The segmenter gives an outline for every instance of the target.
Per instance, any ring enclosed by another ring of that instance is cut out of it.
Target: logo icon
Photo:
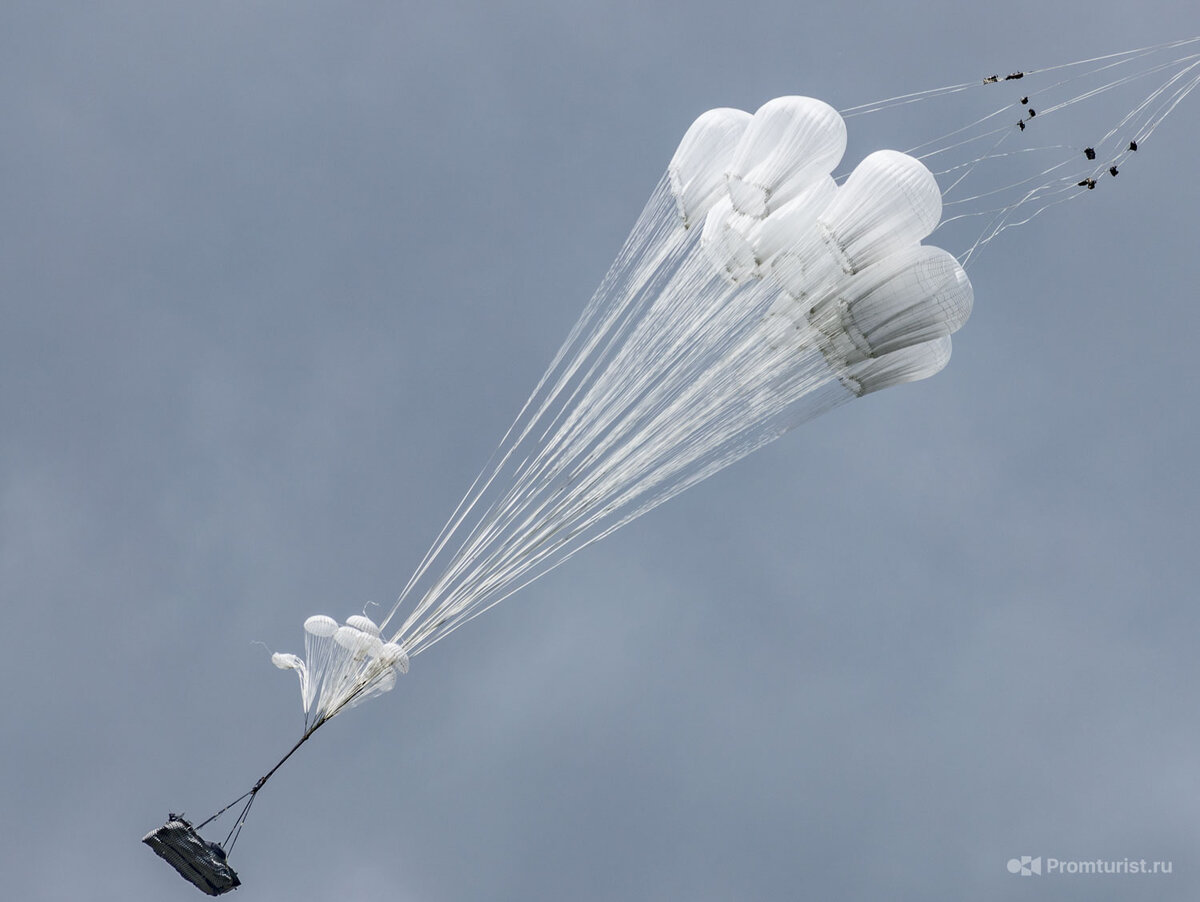
[[[1011,874],[1024,876],[1041,875],[1042,871],[1042,860],[1040,856],[1034,857],[1026,855],[1019,858],[1011,858],[1007,863],[1007,869]]]

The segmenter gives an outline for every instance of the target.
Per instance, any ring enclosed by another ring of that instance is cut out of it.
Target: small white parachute
[[[333,617],[317,614],[305,620],[305,659],[291,653],[274,653],[271,662],[280,669],[297,671],[300,680],[302,703],[307,726],[320,723],[344,709],[352,708],[364,701],[394,688],[397,676],[408,672],[409,657],[398,644],[382,642],[379,627],[365,615],[350,616],[342,626]]]

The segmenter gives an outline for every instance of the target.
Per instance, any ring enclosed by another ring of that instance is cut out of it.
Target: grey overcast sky
[[[0,677],[7,688],[0,768],[4,897],[19,900],[192,900],[199,895],[138,841],[172,809],[200,819],[249,787],[301,730],[295,678],[272,669],[265,649],[298,650],[309,613],[345,616],[394,598],[596,286],[687,126],[702,110],[802,92],[838,106],[1200,34],[1195,2],[806,2],[70,3],[5,1],[0,7],[0,587],[5,625]],[[1196,148],[1200,146],[1200,92],[1184,102],[1108,189],[1003,236],[972,271],[977,307],[938,378],[875,395],[817,420],[619,532],[421,656],[396,691],[331,723],[264,790],[235,852],[243,900],[395,898],[404,902],[867,899],[1185,900],[1200,897],[1200,672],[1196,532],[1199,492]],[[1005,862],[1015,856],[1171,860],[1171,876],[1012,876]]]

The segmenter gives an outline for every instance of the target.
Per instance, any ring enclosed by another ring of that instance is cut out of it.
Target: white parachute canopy
[[[973,289],[962,265],[1000,233],[1109,179],[1200,79],[1200,53],[1179,54],[1200,38],[1048,69],[1052,84],[1032,90],[1024,72],[982,79],[984,90],[1009,90],[1001,108],[906,153],[886,149],[869,154],[843,178],[834,177],[848,145],[845,118],[822,100],[792,96],[773,99],[753,113],[719,108],[702,114],[687,131],[614,263],[492,458],[448,521],[382,625],[356,615],[342,624],[321,614],[305,622],[305,658],[277,653],[274,664],[298,672],[309,731],[344,709],[392,688],[412,656],[598,539],[789,430],[851,399],[938,373],[951,358],[951,337],[972,311]],[[1160,72],[1164,79],[1112,129],[1087,146],[1051,141],[1015,146],[1083,99],[1121,89]],[[977,238],[956,255],[922,242],[939,226],[944,206],[954,210],[951,220],[983,222]],[[981,86],[975,81],[847,110],[847,118]],[[1010,179],[1002,167],[1052,153],[1059,162]],[[1090,84],[1073,96],[1072,66],[1086,66]],[[964,189],[986,171],[1000,171],[972,195]],[[1172,59],[1147,65],[1148,55],[1164,52]],[[1142,67],[1129,74],[1118,67],[1139,61]]]
[[[274,653],[271,660],[279,669],[298,671],[306,724],[318,724],[344,709],[353,707],[365,700],[392,689],[398,675],[408,673],[409,657],[399,645],[382,641],[379,627],[365,615],[350,616],[343,625],[327,615],[314,615],[305,620],[305,659],[286,653]]]

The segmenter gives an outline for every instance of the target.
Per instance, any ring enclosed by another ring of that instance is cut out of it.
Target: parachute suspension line
[[[1006,79],[994,76],[987,79],[964,82],[916,92],[912,92],[885,99],[843,108],[839,111],[843,118],[848,119],[918,102],[995,84],[1003,84]],[[1200,43],[1200,36],[1124,51],[1118,52],[1052,66],[1022,70],[1021,77],[1037,75],[1113,60],[1109,65],[1119,65],[1168,50]]]
[[[427,570],[457,529],[508,462],[512,452],[528,437],[529,430],[540,418],[554,397],[558,396],[570,374],[562,372],[564,361],[599,313],[597,299],[605,294],[606,283],[600,289],[570,334],[504,437],[493,459],[476,479],[403,591],[401,597],[407,596],[413,585]],[[618,265],[624,260],[637,260],[644,245],[653,242],[653,235],[647,235],[647,213],[655,201],[653,196],[618,259]],[[556,383],[547,398],[542,398],[546,385],[552,381]],[[381,625],[385,629],[395,611],[395,607]],[[413,619],[424,613],[422,609],[412,615]],[[510,439],[515,432],[518,436],[510,445]],[[509,451],[500,455],[505,446],[509,446]],[[528,411],[539,408],[530,416]]]
[[[1057,145],[1044,145],[1036,147],[1021,148],[997,154],[988,154],[974,160],[936,171],[934,175],[948,175],[963,169],[969,169],[982,162],[1008,158],[1026,154],[1034,154],[1054,150],[1077,152],[1077,148],[1068,145],[1061,144]],[[1036,180],[1049,173],[1074,163],[1076,161],[1067,159],[1048,167],[1040,172],[1019,181],[995,188],[986,190],[971,196],[944,201],[946,206],[954,206],[1003,193]],[[957,186],[957,180],[951,187]],[[943,225],[949,220],[943,219]],[[945,193],[949,194],[949,188]]]
[[[942,190],[943,201],[945,205],[945,198],[949,195],[966,179],[973,173],[979,165],[988,160],[997,158],[1005,155],[995,153],[996,149],[1008,139],[1012,133],[1011,129],[1004,129],[988,152],[972,161],[959,167],[964,171],[947,187]]]
[[[238,839],[255,798],[255,794],[250,794],[235,822],[221,845],[227,858],[231,855]]]
[[[1125,51],[1116,52],[1073,62],[1035,69],[1027,70],[1026,74],[1033,75],[1116,59],[1123,62],[1171,49],[1200,43],[1200,36],[1196,36]]]
[[[917,92],[913,92],[882,100],[841,109],[839,113],[844,119],[848,119],[918,102],[924,101],[934,97],[939,97],[961,92],[979,87],[980,81],[971,81]]]
[[[630,479],[630,471],[644,455],[661,455],[661,444],[681,448],[694,441],[701,448],[708,448],[729,440],[721,431],[701,436],[704,421],[722,420],[726,412],[702,408],[698,403],[717,375],[710,373],[699,376],[693,388],[668,403],[662,390],[631,408],[621,424],[592,452],[591,460],[579,462],[572,474],[581,480],[572,497],[559,499],[553,509],[546,504],[529,509],[512,532],[527,539],[497,548],[479,567],[485,572],[512,573],[514,577],[522,576],[567,543],[584,534],[601,519],[672,476],[677,476],[690,460],[679,455],[666,458],[639,478]],[[727,448],[724,454],[715,454],[712,464],[675,483],[669,490],[650,494],[644,501],[571,549],[559,562],[653,506],[754,448],[754,442],[742,447]],[[525,583],[515,580],[512,590],[497,595],[487,604],[476,608],[459,622],[465,622]],[[606,506],[590,504],[593,498],[612,497]],[[444,631],[439,639],[460,624],[455,624]],[[472,594],[469,588],[462,589],[466,596]],[[620,443],[620,450],[607,453]]]
[[[291,748],[256,782],[252,788],[221,808],[194,828],[198,831],[240,803],[245,802],[221,846],[226,857],[231,854],[244,825],[254,801],[269,779],[310,739],[313,734],[337,712],[335,711],[328,716],[320,718],[307,728]]]
[[[1069,166],[1076,165],[1075,160],[1065,160],[1022,180],[969,197],[947,202],[946,207],[957,207],[999,194],[1008,193],[1014,189],[1035,182],[1039,183],[1033,189],[1028,191],[1016,202],[984,210],[971,210],[945,218],[942,222],[943,226],[956,221],[976,217],[1007,213],[1052,190],[1053,185],[1058,184],[1059,189],[1053,189],[1056,193],[1077,187],[1076,175],[1067,175],[1050,182],[1042,181],[1045,176]]]
[[[1180,86],[1147,121],[1136,134],[1135,141],[1143,141],[1150,137],[1162,122],[1188,94],[1200,84],[1200,72]],[[1194,72],[1200,68],[1200,58],[1167,84],[1172,84],[1181,79],[1184,74]],[[1167,86],[1165,85],[1150,99],[1157,100]],[[1139,107],[1135,112],[1140,112],[1143,107]],[[1132,113],[1127,119],[1132,118]]]
[[[973,122],[955,129],[945,134],[909,148],[905,152],[923,160],[984,140],[992,135],[1012,133],[1011,123],[1005,123],[980,134],[976,134],[954,143],[944,145],[940,143],[962,134],[971,134],[973,130],[1003,114],[1018,108],[1021,104],[1013,102],[982,116]],[[926,150],[931,147],[935,149]]]
[[[965,264],[1004,231],[1027,223],[1049,209],[1091,190],[1102,180],[1117,175],[1126,159],[1200,82],[1200,36],[1049,66],[911,94],[846,109],[846,116],[880,112],[972,89],[1019,81],[1023,96],[975,115],[969,123],[913,144],[906,152],[927,163],[937,159],[936,175],[948,179],[942,196],[950,214],[940,223],[942,241],[956,242],[946,234],[960,234],[964,220],[984,219],[987,227],[968,237],[956,257]],[[1128,113],[1116,120],[1109,118],[1085,140],[1071,140],[1071,134],[1087,134],[1089,127],[1077,124],[1078,115],[1059,123],[1060,116],[1100,96],[1133,89],[1138,82],[1164,75],[1163,81],[1131,102]],[[1035,132],[1044,139],[1057,132],[1061,137],[1030,146],[1024,142]],[[1045,159],[1041,167],[1017,166],[1018,159]],[[1062,76],[1046,86],[1037,83],[1055,72]],[[1020,110],[1015,122],[1005,120],[1016,110]],[[1023,138],[1019,147],[1013,143],[1017,134]]]
[[[719,311],[737,289],[714,275],[708,262],[696,257],[680,266],[673,259],[667,272],[650,272],[624,280],[614,271],[605,283],[642,282],[642,298],[625,297],[564,375],[580,377],[552,411],[543,403],[529,425],[545,423],[536,437],[536,447],[514,467],[509,489],[482,513],[479,522],[407,626],[425,613],[438,591],[448,591],[440,607],[445,617],[404,642],[411,654],[430,643],[425,642],[434,626],[447,634],[455,617],[461,623],[486,607],[467,604],[482,591],[493,595],[493,604],[525,583],[525,576],[533,567],[542,573],[691,482],[685,478],[673,492],[657,492],[646,504],[635,506],[605,529],[588,537],[584,534],[659,480],[680,476],[696,456],[711,453],[722,436],[705,436],[689,457],[669,457],[638,480],[628,481],[639,454],[661,455],[663,443],[699,438],[695,429],[667,428],[682,407],[701,400],[699,391],[683,392],[693,378],[702,386],[719,379],[719,367],[708,358],[708,370],[696,367],[695,351],[735,332]],[[560,484],[555,492],[538,492],[537,485]],[[710,297],[708,310],[695,308],[695,300]],[[695,234],[679,248],[694,252]],[[672,331],[671,322],[691,323],[685,329]],[[633,370],[644,376],[632,384],[627,377]],[[503,457],[510,460],[517,447],[510,447]],[[565,476],[574,484],[568,491],[562,483]],[[502,530],[511,538],[496,542]]]
[[[1085,174],[1077,172],[1040,185],[1013,203],[995,210],[982,212],[997,214],[968,251],[959,258],[965,265],[985,246],[1008,229],[1024,225],[1051,208],[1074,198],[1091,189],[1105,172],[1115,175],[1126,158],[1151,135],[1180,102],[1200,84],[1200,54],[1193,54],[1167,64],[1156,66],[1152,71],[1156,73],[1186,64],[1139,102],[1089,150],[1095,158],[1093,167]],[[1047,201],[1019,218],[1017,214],[1033,201]],[[1067,160],[1040,174],[1046,175],[1075,161]],[[1073,103],[1074,99],[1048,109],[1047,112],[1063,109]],[[946,223],[980,213],[975,212],[948,218]],[[1119,136],[1112,150],[1103,150]],[[1115,82],[1104,86],[1105,91],[1119,84]],[[987,192],[994,195],[1010,187]],[[1095,96],[1099,91],[1088,91],[1086,96]],[[1120,83],[1132,81],[1132,76]]]
[[[418,580],[427,573],[433,561],[444,551],[449,540],[481,503],[500,474],[517,467],[527,472],[533,463],[529,460],[515,461],[512,456],[535,441],[534,430],[540,423],[545,430],[553,425],[552,408],[556,403],[559,411],[566,410],[581,381],[587,378],[586,366],[596,367],[595,359],[604,355],[603,340],[620,330],[622,322],[629,317],[634,290],[657,270],[670,265],[677,248],[664,232],[663,223],[669,223],[673,208],[670,195],[662,184],[651,199],[612,269],[511,427],[488,465],[464,498],[401,596],[406,597]],[[434,598],[427,596],[415,609],[397,635],[403,633],[428,610]],[[385,628],[398,608],[383,621]],[[412,654],[413,648],[405,642],[406,649]]]
[[[612,512],[655,478],[663,478],[666,466],[628,488],[605,507],[593,502],[613,491],[612,486],[623,484],[628,474],[623,470],[639,452],[655,453],[647,438],[671,410],[657,415],[664,397],[674,386],[661,382],[638,398],[620,392],[620,382],[615,387],[597,380],[575,409],[602,411],[591,423],[579,416],[562,422],[555,434],[544,433],[543,451],[514,480],[513,489],[490,510],[473,543],[469,541],[448,571],[448,579],[466,579],[466,570],[482,557],[476,572],[496,574],[487,584],[475,585],[465,581],[444,608],[462,613],[467,599],[496,585],[503,578],[515,578],[543,562],[564,544],[585,533],[599,518]],[[634,366],[647,367],[647,356],[661,353],[661,360],[676,360],[680,349],[690,346],[696,329],[685,330],[674,339],[674,347],[658,347],[650,338],[661,331],[651,315],[622,345],[625,350],[647,348],[640,361],[628,353],[617,357],[610,369],[619,375]],[[568,470],[571,477],[577,481],[571,491],[538,499],[533,486],[542,480],[553,480]],[[515,521],[514,541],[494,545],[489,553],[483,552],[501,525]],[[590,449],[588,458],[563,453],[563,449]],[[655,386],[656,376],[650,369],[645,383]],[[608,453],[620,443],[624,449],[622,453]],[[680,436],[666,431],[667,441]]]
[[[467,516],[507,463],[507,458],[528,432],[528,423],[536,421],[540,414],[529,417],[530,410],[538,404],[546,385],[560,369],[569,349],[574,346],[596,312],[594,301],[575,326],[560,350],[509,428],[492,458],[474,481],[402,592],[400,597],[406,597],[414,585],[426,572],[434,559],[440,554],[449,538]],[[648,216],[644,211],[634,232],[622,250],[619,259],[636,256],[643,223]],[[397,609],[393,609],[380,625],[385,629]],[[520,430],[519,439],[510,444],[510,437]],[[509,446],[508,455],[501,455],[501,450]],[[550,397],[558,392],[555,388]]]
[[[253,791],[248,791],[224,806],[205,820],[196,826],[197,831],[205,826],[219,817],[235,805],[251,796]]]
[[[196,826],[197,831],[215,820],[231,808],[244,800],[247,800],[230,834],[232,837],[234,830],[239,830],[255,797],[272,775],[287,761],[324,721],[323,721],[306,730],[301,737],[289,750],[267,773],[256,782],[252,788],[223,807]],[[230,841],[227,836],[226,844]]]
[[[1139,80],[1186,63],[1190,63],[1200,58],[1200,54],[1193,54],[1170,61],[1162,63],[1150,68],[1126,75],[1071,97],[1044,109],[1042,113],[1047,115],[1091,99],[1102,94],[1118,89]],[[1064,84],[1069,82],[1059,82]]]
[[[924,160],[991,137],[997,134],[1007,135],[1012,133],[1011,124],[1005,124],[950,144],[941,144],[947,139],[963,134],[969,134],[981,125],[1008,111],[1024,106],[1055,89],[1103,71],[1098,69],[1077,75],[1031,92],[1019,103],[1010,103],[983,116],[969,124],[910,148],[906,152]],[[1036,114],[1043,117],[1149,76],[1200,59],[1200,54],[1193,54],[1165,62],[1088,90],[1048,107],[1038,110]],[[1161,86],[1146,99],[1145,104],[1154,98],[1176,79]],[[960,168],[991,157],[985,155],[953,168]],[[1107,64],[1102,70],[1126,63],[1131,59],[1123,59],[1118,62]],[[1028,75],[1063,67],[1051,67],[1051,69],[1032,70]],[[1051,145],[1041,149],[1062,149],[1064,145]],[[1177,46],[1179,41],[1165,46]],[[1132,113],[1121,124],[1126,124]]]

